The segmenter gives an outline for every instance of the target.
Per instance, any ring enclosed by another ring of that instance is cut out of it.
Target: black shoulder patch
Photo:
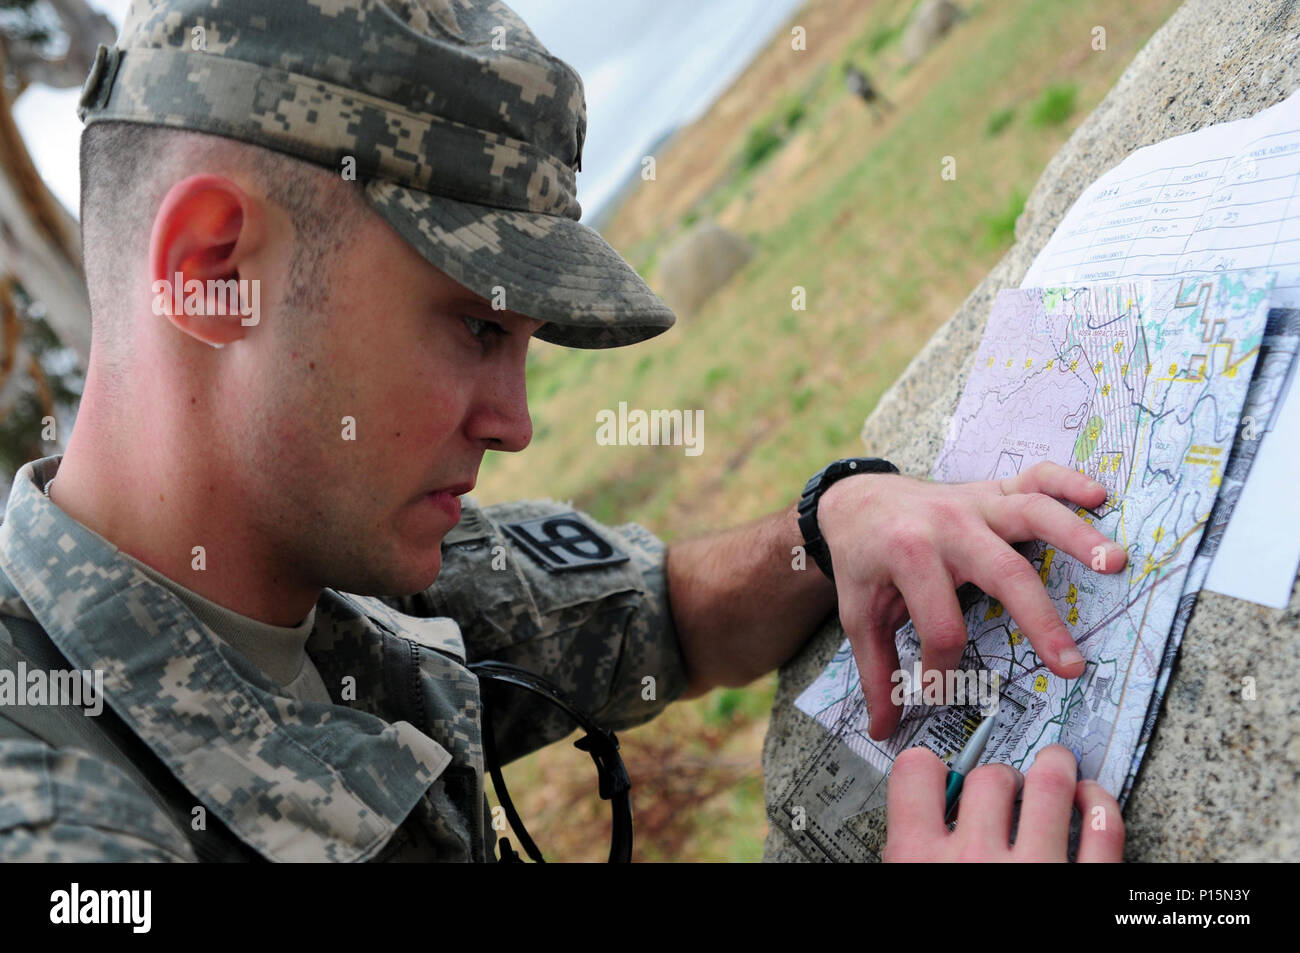
[[[629,560],[630,556],[604,538],[574,512],[570,511],[501,525],[502,530],[547,571],[553,573],[620,564]]]

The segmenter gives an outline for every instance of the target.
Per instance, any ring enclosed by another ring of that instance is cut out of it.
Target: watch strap
[[[821,498],[829,487],[844,477],[865,473],[899,473],[898,468],[888,461],[881,458],[844,458],[832,462],[812,476],[806,483],[797,507],[799,526],[804,539],[805,551],[817,564],[828,578],[834,579],[831,557],[818,524],[818,506]]]

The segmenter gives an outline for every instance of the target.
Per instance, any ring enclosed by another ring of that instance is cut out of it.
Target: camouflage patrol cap
[[[502,288],[505,308],[545,322],[536,337],[562,345],[600,349],[634,343],[660,333],[675,323],[673,313],[599,233],[581,223],[575,183],[587,126],[582,80],[573,69],[550,53],[506,4],[481,0],[133,0],[114,48],[100,46],[77,111],[83,122],[126,121],[186,129],[238,139],[343,171],[350,156],[367,202],[429,262],[472,291],[491,300]]]

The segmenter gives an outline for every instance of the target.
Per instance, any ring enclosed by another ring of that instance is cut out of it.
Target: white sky
[[[800,0],[514,0],[510,3],[551,51],[575,67],[584,80],[588,111],[588,132],[577,184],[586,222],[637,165],[648,147],[667,129],[695,118],[711,103],[800,6]],[[15,117],[35,163],[52,191],[75,216],[79,205],[78,147],[81,125],[74,112],[79,91],[31,87],[15,103]],[[89,5],[106,13],[118,25],[130,0],[89,0]]]

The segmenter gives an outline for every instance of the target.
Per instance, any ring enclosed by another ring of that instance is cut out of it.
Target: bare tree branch
[[[57,16],[60,28],[67,38],[67,48],[59,58],[51,59],[45,55],[46,42],[0,35],[0,49],[19,83],[19,91],[31,83],[41,83],[57,88],[79,87],[88,75],[98,44],[112,45],[117,34],[111,22],[102,14],[87,7],[84,0],[43,0]]]

